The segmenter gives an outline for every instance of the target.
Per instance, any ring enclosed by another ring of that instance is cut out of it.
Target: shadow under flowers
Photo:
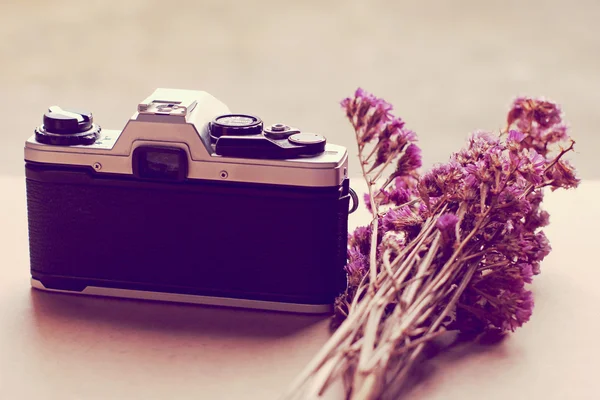
[[[491,357],[502,359],[507,356],[503,344],[508,335],[499,331],[492,331],[482,334],[472,334],[453,332],[449,332],[445,335],[427,344],[413,365],[404,382],[400,385],[391,385],[382,398],[384,400],[412,398],[418,390],[426,390],[425,385],[432,384],[438,374],[442,374],[446,368],[450,368],[459,361],[475,357],[484,353]]]

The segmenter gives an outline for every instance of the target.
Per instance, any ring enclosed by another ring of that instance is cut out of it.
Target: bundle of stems
[[[540,208],[545,188],[575,188],[579,182],[572,166],[563,156],[573,149],[574,141],[568,137],[560,107],[544,99],[516,98],[506,118],[507,126],[496,135],[486,132],[474,132],[465,147],[451,156],[449,161],[421,175],[421,151],[417,146],[415,133],[405,128],[404,121],[392,115],[390,104],[359,88],[353,96],[343,100],[342,105],[355,131],[362,173],[368,187],[365,199],[372,216],[371,224],[356,229],[348,240],[348,289],[337,299],[332,336],[290,387],[284,398],[318,398],[335,382],[342,382],[346,399],[396,398],[424,348],[433,339],[450,331],[474,333],[513,331],[529,320],[533,309],[533,297],[527,286],[540,271],[540,263],[550,251],[550,245],[540,228],[548,224],[549,214]]]

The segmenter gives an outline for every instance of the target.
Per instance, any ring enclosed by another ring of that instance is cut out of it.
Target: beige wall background
[[[307,0],[294,2],[277,0],[237,1],[213,0],[191,1],[113,0],[93,1],[55,0],[51,2],[31,0],[0,2],[0,107],[3,145],[0,149],[0,172],[10,175],[23,174],[23,142],[41,121],[42,114],[51,104],[89,109],[103,128],[122,128],[138,103],[157,86],[207,90],[228,104],[233,111],[255,113],[268,123],[283,122],[326,135],[330,141],[348,146],[354,155],[354,135],[337,103],[359,86],[387,99],[420,137],[426,167],[446,159],[474,129],[501,129],[509,103],[517,95],[545,96],[562,104],[577,143],[574,160],[583,178],[600,178],[595,156],[600,144],[600,1],[531,0],[527,1],[407,1]],[[350,169],[359,172],[354,158]]]

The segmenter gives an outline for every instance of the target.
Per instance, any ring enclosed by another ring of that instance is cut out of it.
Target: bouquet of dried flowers
[[[323,393],[330,383],[340,377],[348,399],[395,398],[427,342],[448,331],[479,333],[489,331],[513,331],[529,320],[533,306],[532,292],[526,287],[540,271],[540,263],[551,250],[548,240],[540,229],[549,223],[549,214],[541,208],[545,188],[575,188],[579,182],[573,167],[563,156],[573,149],[574,141],[569,138],[560,108],[552,102],[530,98],[516,98],[508,114],[506,128],[498,133],[474,132],[463,149],[453,154],[447,162],[420,176],[421,154],[415,133],[406,128],[403,120],[392,115],[392,105],[358,88],[353,97],[343,100],[342,105],[355,131],[362,172],[369,188],[364,200],[373,216],[371,224],[356,229],[349,237],[348,262],[348,290],[337,299],[332,336],[290,389],[289,397],[313,398]]]

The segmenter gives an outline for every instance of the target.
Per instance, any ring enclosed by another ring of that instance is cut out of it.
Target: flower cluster
[[[365,203],[371,211],[371,195],[374,199],[378,209],[383,206],[398,206],[408,203],[417,197],[418,170],[422,164],[420,148],[415,144],[417,138],[414,132],[406,128],[403,120],[392,115],[392,106],[387,102],[359,88],[354,95],[343,100],[341,104],[356,133],[357,144],[361,153],[361,164],[364,174],[369,177],[371,187],[388,168],[393,168],[385,184],[375,190],[370,190],[364,197]],[[339,310],[345,314],[348,299],[354,297],[356,288],[369,268],[369,256],[371,244],[372,230],[370,226],[359,228],[349,236],[348,262],[346,268],[348,275],[349,289],[337,302]],[[381,246],[386,224],[391,219],[378,218],[377,230],[378,246]]]
[[[507,130],[512,127],[522,135],[523,145],[534,150],[545,158],[551,145],[568,139],[567,127],[562,120],[561,111],[559,106],[547,100],[519,97],[513,102],[512,107],[507,116]]]
[[[396,190],[405,189],[410,185],[409,179],[415,180],[418,176],[417,171],[422,165],[420,148],[414,143],[417,139],[416,134],[405,127],[405,122],[392,114],[392,106],[385,101],[359,88],[352,97],[344,99],[341,104],[356,132],[357,143],[360,151],[366,155],[361,158],[362,166],[365,173],[370,174],[370,178],[375,181],[381,176],[388,166],[393,165],[394,169],[386,182],[375,196],[387,200],[377,204],[397,204],[399,200],[404,198],[401,193],[395,193]],[[395,177],[400,177],[403,182],[398,181],[390,193],[385,191],[388,186],[393,183]]]
[[[346,114],[358,136],[358,144],[370,142],[383,131],[389,122],[393,120],[393,116],[391,114],[392,106],[384,100],[376,97],[360,88],[357,89],[353,98],[346,98],[341,103],[342,107],[346,109]]]
[[[540,270],[541,262],[551,249],[544,233],[538,230],[549,223],[548,213],[540,208],[543,197],[543,188],[547,186],[553,189],[577,187],[578,183],[573,167],[562,156],[573,147],[563,148],[557,156],[551,156],[551,146],[561,140],[568,139],[558,106],[546,101],[520,98],[515,101],[508,115],[509,129],[502,137],[481,130],[473,133],[464,148],[451,156],[447,163],[436,166],[420,177],[416,170],[421,166],[419,149],[413,143],[406,147],[396,169],[386,183],[393,183],[389,189],[383,188],[374,196],[377,206],[392,205],[391,209],[379,214],[378,263],[383,253],[381,238],[388,232],[400,233],[408,242],[421,232],[425,220],[433,218],[446,248],[439,249],[439,255],[435,259],[439,269],[453,255],[457,271],[453,278],[460,281],[469,265],[475,265],[473,276],[457,303],[453,327],[465,331],[489,329],[513,330],[527,321],[532,313],[533,296],[526,286]],[[360,283],[369,267],[371,230],[369,226],[358,228],[349,238],[349,268],[351,285]],[[372,202],[369,195],[365,195],[367,206],[372,212]],[[370,97],[373,107],[380,107],[381,102]],[[358,291],[351,289],[348,294],[353,295]],[[344,104],[353,103],[347,99]]]
[[[517,98],[507,115],[507,128],[500,136],[479,130],[470,136],[465,147],[451,156],[448,162],[438,165],[421,175],[421,150],[415,145],[416,135],[405,127],[404,121],[391,115],[392,105],[360,89],[351,97],[341,102],[355,130],[361,167],[370,192],[364,197],[373,218],[371,224],[356,229],[348,239],[348,290],[336,299],[336,314],[332,324],[336,332],[311,363],[311,367],[298,380],[300,387],[313,378],[317,386],[312,393],[320,393],[336,374],[342,375],[348,398],[397,398],[397,392],[425,344],[448,330],[476,333],[488,331],[513,331],[528,321],[533,313],[534,297],[528,286],[541,270],[541,263],[552,249],[541,228],[549,224],[549,214],[541,208],[545,189],[575,188],[579,183],[574,168],[563,156],[573,149],[559,106],[542,99]],[[379,180],[388,166],[392,169],[382,185]]]

